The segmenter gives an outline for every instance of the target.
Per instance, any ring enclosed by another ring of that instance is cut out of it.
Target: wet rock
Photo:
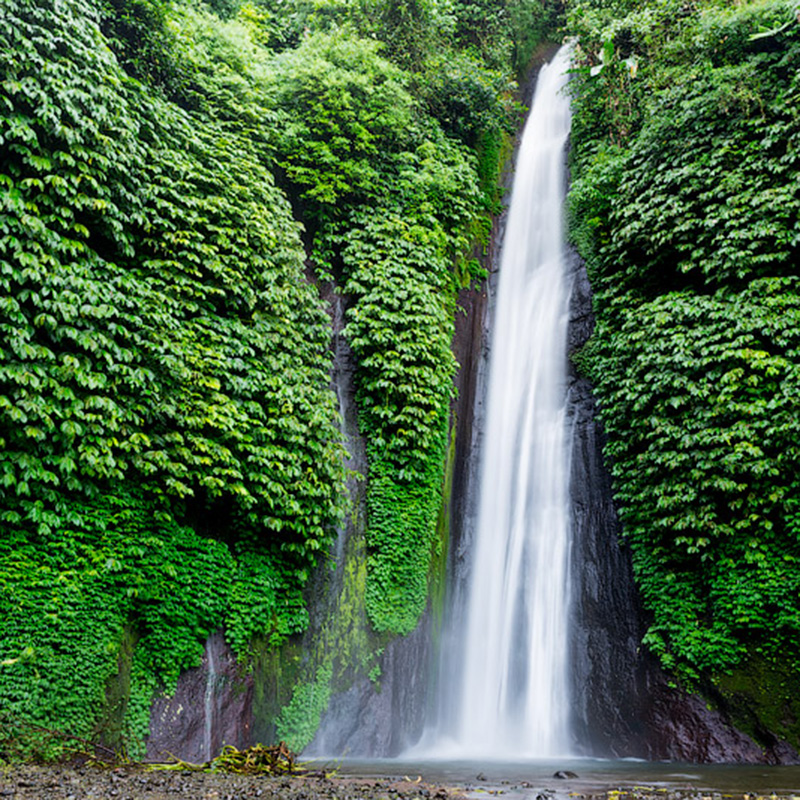
[[[553,778],[560,779],[572,779],[579,778],[577,774],[571,771],[565,770],[560,770],[553,773]]]
[[[350,689],[332,697],[322,719],[320,729],[312,745],[302,754],[308,756],[346,753],[350,756],[394,756],[416,741],[421,732],[424,719],[426,691],[426,676],[420,666],[429,663],[431,645],[430,614],[426,612],[415,630],[407,636],[395,640],[386,646],[381,661],[381,677],[379,686],[367,678],[358,679]]]
[[[163,696],[156,699],[151,709],[150,732],[147,742],[147,758],[155,761],[169,754],[189,762],[201,763],[218,754],[224,745],[231,744],[241,749],[251,745],[253,677],[244,671],[224,639],[222,632],[212,634],[207,641],[201,666],[184,672],[179,678],[175,693],[170,697]]]
[[[629,552],[620,545],[621,528],[613,502],[610,476],[603,460],[604,431],[599,421],[591,384],[571,366],[568,394],[568,412],[573,432],[570,478],[572,545],[572,573],[575,577],[571,642],[573,726],[581,750],[591,755],[606,756],[636,755],[627,751],[635,736],[639,707],[636,701],[637,670],[639,666],[639,646],[643,632],[641,607],[635,587]],[[573,288],[570,303],[569,349],[572,354],[585,344],[594,329],[590,287],[583,262],[572,252],[569,266]]]

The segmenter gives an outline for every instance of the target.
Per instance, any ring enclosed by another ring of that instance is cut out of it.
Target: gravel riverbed
[[[576,790],[565,785],[563,789],[540,788],[524,783],[482,787],[434,785],[417,778],[332,776],[256,776],[149,770],[141,767],[106,768],[55,766],[0,766],[0,799],[95,800],[110,798],[117,800],[174,800],[179,797],[194,800],[243,800],[253,798],[265,800],[478,800],[504,796],[511,800],[670,800],[800,800],[797,794],[761,794],[747,791],[722,793],[688,788],[670,789],[641,786],[583,788]]]
[[[381,778],[239,775],[201,772],[149,770],[139,767],[121,767],[110,769],[23,765],[4,767],[0,773],[0,798],[40,798],[48,800],[85,800],[104,798],[119,800],[174,800],[179,797],[195,800],[243,800],[253,798],[265,800],[389,800],[460,800],[462,795],[456,790],[403,780]]]

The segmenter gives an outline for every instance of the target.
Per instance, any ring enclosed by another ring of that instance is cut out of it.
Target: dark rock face
[[[620,527],[612,500],[610,478],[602,460],[603,433],[598,421],[591,386],[571,369],[569,388],[569,416],[573,431],[571,462],[573,612],[571,652],[573,667],[573,725],[580,750],[599,755],[623,755],[628,742],[635,740],[632,730],[636,703],[635,692],[639,642],[641,638],[639,605],[628,555],[619,545]],[[573,285],[571,300],[568,352],[572,353],[584,344],[591,334],[594,324],[591,308],[591,291],[583,265],[577,255],[571,254],[570,269]]]
[[[721,712],[709,709],[703,699],[695,695],[687,695],[666,685],[657,673],[648,687],[650,691],[644,717],[649,726],[648,756],[707,763],[719,762],[740,763],[768,763],[771,759],[756,742],[746,735],[732,727]]]
[[[469,545],[468,536],[464,536],[468,520],[474,519],[477,504],[479,455],[485,412],[485,388],[488,366],[488,339],[490,290],[486,283],[479,287],[465,289],[459,292],[453,349],[459,366],[455,379],[457,397],[452,406],[451,417],[456,428],[456,448],[452,492],[450,499],[450,553],[459,563],[466,557],[465,545]],[[497,258],[495,234],[487,256],[490,264],[496,265]],[[448,569],[448,580],[465,573],[464,569],[454,569],[451,562]],[[495,283],[490,276],[489,284]]]
[[[303,755],[331,755],[377,757],[396,756],[417,740],[423,725],[427,691],[427,676],[424,666],[430,662],[430,619],[427,613],[415,630],[408,636],[393,640],[385,649],[381,663],[381,674],[379,686],[366,678],[361,678],[346,691],[332,697],[314,742]]]
[[[215,633],[207,641],[201,666],[187,671],[180,676],[175,693],[170,697],[157,697],[151,709],[150,726],[151,732],[146,744],[146,758],[155,760],[168,758],[170,754],[194,763],[203,762],[217,755],[225,744],[231,744],[239,748],[249,746],[252,723],[252,679],[243,673],[221,633]]]
[[[700,695],[688,693],[670,685],[664,673],[652,659],[643,657],[639,666],[636,685],[633,690],[636,702],[633,712],[639,722],[639,729],[627,746],[631,754],[654,760],[663,759],[704,763],[727,763],[800,764],[800,757],[795,749],[772,734],[763,731],[762,740],[758,741],[735,727],[722,702],[715,709]]]

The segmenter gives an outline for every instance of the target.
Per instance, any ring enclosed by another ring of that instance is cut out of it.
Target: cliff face
[[[610,480],[602,459],[602,430],[596,418],[595,403],[590,384],[571,368],[569,395],[570,420],[573,427],[573,450],[571,456],[573,614],[572,641],[574,724],[580,747],[590,753],[623,755],[634,719],[633,694],[641,633],[640,615],[629,556],[619,543],[620,527],[612,499]],[[591,290],[581,260],[573,254],[570,262],[573,285],[568,352],[573,352],[583,345],[592,332]]]
[[[304,687],[324,687],[316,703],[310,701],[300,722],[309,731],[320,725],[306,752],[319,755],[393,756],[417,740],[437,703],[437,655],[433,641],[440,638],[445,571],[448,608],[463,606],[464,578],[475,508],[493,287],[504,220],[499,218],[487,257],[491,278],[480,288],[460,292],[453,349],[460,366],[456,379],[458,394],[453,404],[445,499],[439,530],[443,549],[439,573],[433,577],[430,606],[412,634],[391,640],[371,632],[364,607],[366,564],[364,482],[350,480],[352,508],[331,555],[330,565],[320,568],[311,587],[311,625],[304,637],[277,654],[261,656],[253,673],[242,673],[218,636],[210,638],[202,666],[183,675],[174,698],[159,700],[152,709],[149,754],[167,751],[195,760],[226,742],[241,746],[274,738],[278,732],[270,720],[295,696],[301,699]],[[798,753],[766,729],[757,740],[735,728],[733,712],[719,693],[712,709],[704,698],[675,689],[659,666],[639,645],[647,622],[639,601],[631,565],[614,506],[610,477],[602,456],[603,436],[590,383],[572,368],[569,385],[570,419],[574,434],[571,460],[573,613],[570,643],[573,668],[572,714],[576,748],[587,755],[706,762],[797,763]],[[330,292],[335,357],[333,374],[350,458],[349,469],[367,475],[365,448],[355,412],[355,360],[341,334],[345,300]],[[586,342],[594,327],[590,286],[582,260],[571,255],[572,294],[569,350],[574,353]]]
[[[573,723],[579,750],[585,754],[708,763],[798,763],[798,752],[761,725],[760,743],[736,727],[731,707],[719,693],[714,693],[714,708],[703,697],[676,689],[657,663],[640,645],[647,623],[635,586],[629,553],[620,537],[621,529],[614,506],[610,477],[602,458],[603,433],[591,387],[573,368],[569,388],[570,416],[574,429],[571,475],[573,543],[572,565],[574,600],[572,628],[573,698]],[[589,282],[581,258],[572,254],[573,285],[569,350],[573,353],[586,342],[594,326]]]
[[[431,709],[436,706],[438,653],[434,642],[441,634],[444,594],[454,591],[452,561],[464,558],[461,535],[474,503],[477,441],[479,436],[482,401],[480,386],[486,363],[488,287],[462,289],[459,293],[453,348],[459,367],[455,379],[457,394],[451,408],[451,430],[443,503],[438,529],[441,552],[432,575],[429,606],[412,634],[387,641],[374,636],[375,646],[381,653],[375,672],[380,675],[375,681],[363,674],[354,674],[354,682],[333,695],[309,752],[316,754],[343,754],[372,757],[397,755],[418,740],[430,718]],[[354,541],[363,541],[364,531],[348,527],[347,538]],[[353,393],[353,366],[351,362],[343,383]],[[491,263],[497,239],[495,235],[486,257]],[[357,436],[357,427],[348,430],[348,437]]]

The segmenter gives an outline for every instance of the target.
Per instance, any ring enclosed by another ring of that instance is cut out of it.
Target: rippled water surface
[[[715,791],[737,795],[747,792],[768,795],[772,793],[800,795],[800,766],[696,765],[625,760],[569,759],[502,762],[501,761],[460,760],[434,761],[393,759],[367,760],[335,760],[327,763],[338,767],[340,774],[374,776],[421,777],[426,782],[463,786],[475,792],[493,795],[501,791],[510,798],[535,797],[540,791],[549,789],[561,794],[580,794],[615,787],[643,786],[679,790]],[[557,770],[576,773],[577,778],[557,779],[552,776]]]

